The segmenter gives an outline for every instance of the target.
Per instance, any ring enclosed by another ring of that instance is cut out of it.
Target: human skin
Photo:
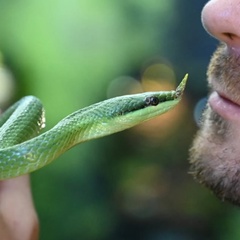
[[[19,177],[3,181],[0,182],[0,240],[38,240],[38,219],[33,205],[31,192],[30,188],[29,175]]]
[[[207,79],[210,91],[209,98],[206,110],[203,115],[203,120],[202,125],[193,142],[193,146],[190,150],[190,162],[191,164],[190,171],[198,181],[211,189],[220,199],[229,201],[240,206],[240,0],[210,0],[204,7],[202,11],[202,22],[204,27],[208,33],[220,41],[220,45],[212,56],[207,73]]]

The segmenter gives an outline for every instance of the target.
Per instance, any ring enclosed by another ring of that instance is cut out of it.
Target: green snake
[[[45,126],[44,110],[40,101],[35,96],[28,96],[24,97],[14,104],[3,113],[0,118],[0,179],[12,178],[35,171],[51,162],[66,151],[77,144],[90,140],[98,138],[127,129],[154,117],[162,114],[168,111],[178,104],[184,91],[187,79],[187,73],[175,91],[170,91],[148,92],[138,94],[128,95],[112,98],[92,105],[79,110],[69,115],[63,119],[51,129],[39,135],[40,131]]]

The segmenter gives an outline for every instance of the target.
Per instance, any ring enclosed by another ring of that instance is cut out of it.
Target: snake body
[[[179,103],[187,81],[187,74],[175,91],[171,91],[149,92],[112,98],[92,105],[74,112],[63,119],[51,129],[39,135],[40,130],[44,127],[45,123],[44,112],[41,102],[35,96],[28,96],[21,99],[4,112],[0,118],[0,179],[12,178],[35,171],[51,162],[66,151],[77,144],[93,139],[98,138],[127,129],[156,116],[164,113],[171,109]]]

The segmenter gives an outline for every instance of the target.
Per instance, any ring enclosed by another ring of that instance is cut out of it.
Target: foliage
[[[203,31],[200,22],[200,13],[203,3],[185,0],[179,1],[132,0],[112,1],[108,0],[96,1],[58,1],[54,0],[44,1],[31,0],[13,1],[0,1],[0,49],[3,54],[5,66],[11,71],[15,79],[15,93],[12,87],[9,95],[14,93],[15,99],[28,94],[35,95],[41,99],[46,109],[47,128],[51,127],[64,116],[80,108],[106,98],[116,80],[114,94],[121,94],[120,89],[124,87],[127,92],[160,88],[172,90],[187,71],[190,76],[188,90],[181,104],[172,112],[150,122],[125,132],[83,144],[69,151],[52,164],[32,175],[33,194],[41,225],[41,239],[81,239],[88,240],[115,239],[144,239],[148,240],[163,239],[218,239],[223,230],[219,231],[218,226],[228,225],[226,233],[232,230],[231,239],[236,239],[239,234],[237,223],[233,224],[225,219],[229,212],[234,212],[234,218],[239,223],[239,214],[229,206],[225,207],[206,190],[194,182],[188,174],[188,149],[196,129],[192,114],[194,105],[199,98],[206,94],[205,71],[210,54],[214,50],[214,45]]]

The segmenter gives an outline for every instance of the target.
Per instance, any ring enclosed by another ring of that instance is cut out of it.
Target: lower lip
[[[208,101],[210,106],[214,112],[218,113],[220,116],[227,120],[234,121],[240,121],[240,106],[223,97],[220,96],[217,92],[213,92],[210,96]]]

